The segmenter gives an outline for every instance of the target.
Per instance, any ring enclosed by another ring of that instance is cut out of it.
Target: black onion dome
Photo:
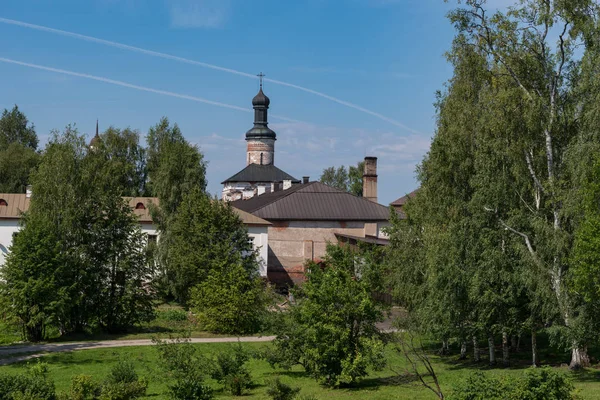
[[[252,102],[253,106],[262,106],[269,107],[270,103],[270,99],[265,95],[261,87],[257,95],[253,98]]]
[[[99,136],[96,134],[91,140],[89,144],[89,147],[99,147],[100,145],[101,140]]]

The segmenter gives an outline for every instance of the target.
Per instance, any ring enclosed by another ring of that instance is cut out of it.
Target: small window
[[[157,235],[149,234],[147,236],[147,241],[148,245],[156,245],[157,243]]]
[[[140,202],[136,204],[135,209],[138,210],[145,210],[146,208],[146,206],[141,202]]]
[[[8,206],[8,204],[6,200],[4,199],[0,199],[0,206]]]

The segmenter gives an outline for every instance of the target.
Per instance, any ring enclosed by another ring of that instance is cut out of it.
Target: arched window
[[[136,210],[145,210],[146,208],[146,207],[142,202],[138,202],[135,207]]]
[[[0,206],[8,206],[8,204],[6,200],[4,199],[0,199]]]

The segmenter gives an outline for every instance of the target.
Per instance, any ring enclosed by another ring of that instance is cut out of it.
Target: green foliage
[[[139,398],[144,396],[146,392],[148,383],[143,380],[132,382],[105,383],[102,387],[102,390],[98,400],[129,400]]]
[[[214,398],[212,390],[209,386],[205,385],[202,380],[194,377],[186,377],[177,380],[175,383],[169,386],[170,394],[171,398],[175,400],[209,400]]]
[[[244,392],[252,383],[251,377],[246,365],[250,357],[249,352],[239,343],[236,345],[232,346],[229,350],[218,353],[213,360],[212,365],[211,377],[224,385],[226,391],[235,396],[241,396]]]
[[[300,391],[300,387],[293,387],[289,385],[282,382],[278,376],[276,378],[268,382],[268,388],[266,393],[273,400],[292,400],[297,397],[297,396]]]
[[[61,396],[61,400],[96,400],[100,394],[101,390],[101,385],[93,380],[92,376],[86,375],[77,375],[72,377],[71,381],[71,385],[68,394],[64,394]]]
[[[19,110],[18,106],[15,105],[11,111],[5,109],[0,118],[0,151],[4,151],[12,144],[16,143],[32,150],[37,150],[38,139],[33,125],[29,124],[27,117]]]
[[[168,309],[168,310],[161,312],[160,315],[161,318],[167,321],[186,321],[188,318],[188,314],[186,311],[177,309]]]
[[[42,219],[26,218],[24,220],[26,225],[15,238],[6,262],[1,272],[4,282],[0,287],[0,294],[8,314],[16,319],[22,328],[24,338],[29,341],[39,341],[45,338],[48,327],[56,323],[58,315],[65,299],[62,295],[60,281],[61,271],[64,261],[64,257],[61,253],[61,248],[52,226]]]
[[[240,286],[242,296],[252,288],[244,289],[236,274],[241,273],[249,282],[249,287],[256,283],[254,277],[259,269],[247,230],[238,216],[229,205],[207,196],[198,186],[186,193],[169,227],[169,249],[167,273],[173,294],[185,304],[189,301],[192,288],[211,278],[215,292],[221,291],[219,297],[230,287]],[[211,298],[206,305],[218,307]],[[222,300],[236,296],[232,292]],[[230,324],[222,329],[230,329]],[[248,329],[246,325],[239,329]],[[252,304],[248,302],[249,310]],[[199,307],[205,304],[195,304]]]
[[[27,372],[16,375],[11,375],[4,373],[0,374],[0,399],[13,400],[56,400],[56,393],[54,383],[48,379],[48,369],[46,364],[42,363],[37,363],[32,366],[28,366]]]
[[[39,163],[40,159],[40,155],[33,149],[25,146],[19,143],[10,143],[4,150],[0,150],[0,193],[25,193],[27,185],[30,183],[30,173]]]
[[[523,377],[502,378],[492,377],[480,372],[476,372],[469,376],[465,382],[454,390],[449,399],[454,400],[572,400],[579,398],[573,393],[574,387],[570,380],[562,373],[557,372],[548,367],[535,370],[528,370]]]
[[[300,363],[311,375],[324,384],[334,386],[353,383],[359,378],[366,376],[369,366],[375,369],[382,368],[385,362],[383,355],[383,345],[376,324],[383,319],[383,307],[373,299],[372,293],[376,287],[372,278],[378,275],[379,263],[366,261],[373,259],[362,255],[370,251],[359,252],[349,247],[336,247],[329,244],[325,261],[321,264],[312,263],[308,265],[307,279],[300,291],[296,291],[297,304],[290,308],[290,319],[287,325],[283,327],[275,342],[276,351],[270,362],[285,367]]]
[[[8,307],[10,315],[21,320],[27,339],[42,340],[49,324],[65,332],[72,332],[97,327],[113,332],[123,330],[136,323],[153,319],[152,295],[142,286],[149,281],[152,270],[144,252],[145,241],[140,229],[138,219],[121,196],[122,189],[112,172],[107,158],[101,152],[88,149],[83,138],[70,126],[61,134],[55,131],[46,148],[39,166],[32,177],[34,195],[27,216],[22,220],[24,226],[17,238],[3,274],[4,284],[1,295],[5,304],[16,303],[16,307]]]
[[[214,332],[232,334],[243,334],[254,333],[260,330],[263,318],[266,313],[266,300],[264,284],[256,273],[250,273],[238,262],[233,264],[225,265],[221,268],[210,271],[207,278],[192,291],[192,306],[197,312],[198,320],[203,329]]]
[[[327,185],[351,193],[357,196],[362,196],[362,192],[363,186],[362,182],[364,167],[364,161],[360,161],[356,166],[349,166],[347,170],[343,165],[337,168],[333,167],[329,167],[323,170],[322,174],[319,181]]]
[[[132,362],[125,360],[121,360],[112,368],[108,377],[107,378],[107,382],[111,384],[122,383],[130,383],[135,382],[139,379],[134,366]]]
[[[122,130],[110,126],[105,132],[101,134],[101,139],[99,144],[95,150],[102,153],[107,160],[106,170],[117,180],[116,185],[120,190],[122,196],[146,196],[150,193],[146,190],[147,172],[145,150],[139,143],[140,136],[139,132],[128,128]]]
[[[157,339],[153,339],[154,347],[157,349],[162,368],[174,379],[173,383],[169,385],[170,397],[176,400],[207,400],[213,398],[212,388],[204,384],[204,375],[208,370],[208,361],[202,356],[197,353],[197,348],[190,343],[189,339],[185,338],[176,338],[168,341]]]

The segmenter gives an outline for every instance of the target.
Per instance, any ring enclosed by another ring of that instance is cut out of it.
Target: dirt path
[[[43,356],[50,353],[105,348],[143,346],[149,346],[153,344],[150,339],[140,339],[136,340],[115,340],[60,343],[53,343],[34,345],[20,345],[0,347],[0,366],[22,361]],[[275,339],[275,336],[263,336],[259,337],[230,337],[208,338],[191,338],[190,343],[218,343],[247,342],[269,342]],[[24,354],[20,356],[16,355]],[[15,357],[10,356],[15,355]]]

